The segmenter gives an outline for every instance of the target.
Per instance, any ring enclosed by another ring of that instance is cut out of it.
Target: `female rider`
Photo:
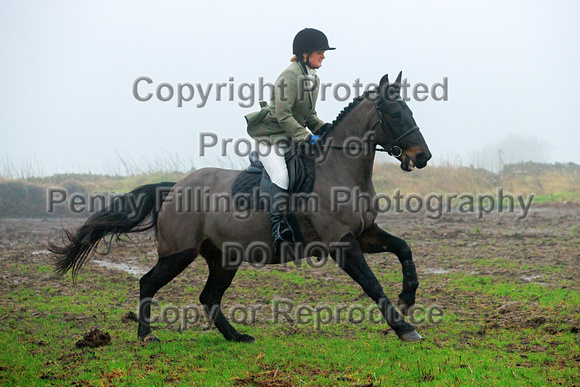
[[[288,221],[288,216],[296,216],[290,211],[288,190],[289,178],[284,155],[289,147],[289,140],[299,144],[303,142],[315,144],[319,137],[313,133],[323,133],[331,125],[319,119],[315,111],[319,81],[315,71],[321,67],[325,51],[336,49],[329,46],[327,37],[321,31],[306,27],[294,37],[292,64],[280,74],[275,84],[269,106],[265,106],[259,111],[245,116],[248,123],[247,133],[253,138],[259,141],[259,150],[260,158],[271,180],[270,191],[270,220],[272,227],[272,245],[275,255],[279,256],[281,243],[295,244],[295,233]]]

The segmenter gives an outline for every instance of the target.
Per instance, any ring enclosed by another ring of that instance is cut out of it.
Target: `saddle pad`
[[[240,209],[247,209],[249,205],[253,209],[263,209],[263,204],[258,200],[260,183],[263,175],[262,173],[250,173],[245,170],[244,169],[236,178],[232,186],[232,197],[233,197],[235,206]]]

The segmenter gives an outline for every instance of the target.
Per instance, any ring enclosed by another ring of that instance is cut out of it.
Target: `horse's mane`
[[[361,102],[368,97],[369,92],[366,92],[361,95],[355,98],[345,107],[341,111],[332,123],[330,129],[323,135],[325,136],[331,133],[338,124]]]

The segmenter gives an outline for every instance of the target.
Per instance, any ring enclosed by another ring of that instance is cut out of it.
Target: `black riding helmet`
[[[297,33],[293,41],[293,54],[299,56],[304,53],[308,54],[313,51],[322,50],[335,50],[335,48],[329,47],[328,40],[325,34],[318,30],[311,28],[306,28]]]

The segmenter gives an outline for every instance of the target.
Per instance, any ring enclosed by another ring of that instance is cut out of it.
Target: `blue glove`
[[[307,140],[310,145],[314,145],[319,139],[320,137],[317,135],[310,135],[308,140]]]

